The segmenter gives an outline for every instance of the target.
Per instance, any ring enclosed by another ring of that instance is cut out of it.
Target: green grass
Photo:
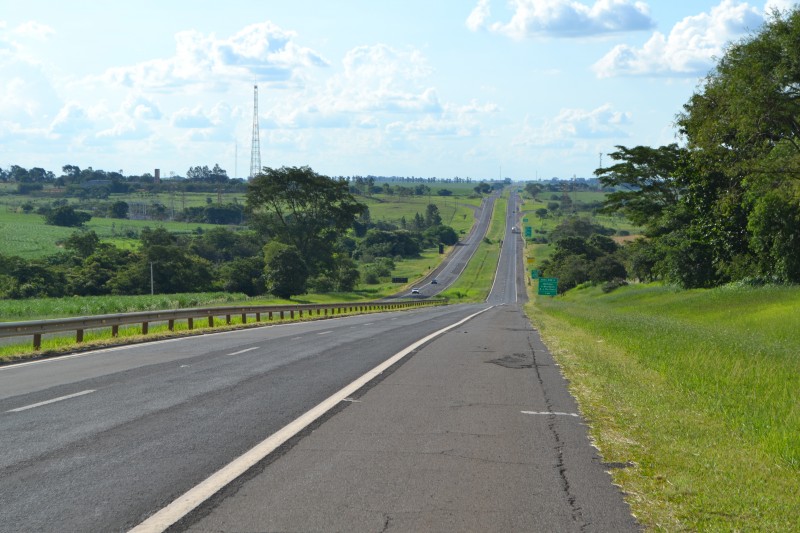
[[[574,290],[558,298],[538,297],[526,308],[561,365],[588,420],[605,462],[631,462],[635,466],[612,472],[641,522],[652,529],[720,531],[797,531],[800,518],[797,496],[800,492],[800,313],[800,287],[754,288],[731,286],[708,290],[679,291],[667,286],[630,286],[605,295],[596,288]]]
[[[0,243],[2,243],[2,253],[6,255],[17,255],[28,259],[56,254],[61,250],[56,243],[69,237],[77,229],[47,225],[41,215],[17,213],[0,210]],[[205,230],[220,226],[208,224],[117,219],[93,217],[85,226],[88,230],[94,230],[103,242],[111,242],[120,247],[130,248],[138,245],[138,239],[124,238],[125,233],[129,231],[139,232],[145,227],[155,228],[163,227],[171,232],[184,234],[191,233],[199,227]]]
[[[401,197],[394,195],[390,196],[382,194],[369,197],[358,197],[358,200],[366,204],[370,210],[370,215],[373,221],[381,220],[397,224],[403,216],[410,223],[413,219],[416,212],[424,216],[428,204],[438,205],[443,224],[453,227],[457,232],[468,232],[474,220],[474,209],[468,206],[479,207],[481,200],[462,197],[421,196]]]
[[[462,302],[484,301],[488,296],[496,271],[501,249],[500,241],[505,233],[505,222],[508,200],[504,198],[498,198],[495,202],[489,229],[485,240],[481,242],[478,248],[459,279],[445,291],[441,295],[453,301]]]

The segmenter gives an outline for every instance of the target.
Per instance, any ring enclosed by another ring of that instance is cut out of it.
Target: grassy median
[[[495,276],[501,248],[501,241],[505,233],[505,222],[508,199],[499,197],[495,202],[489,229],[485,238],[480,244],[459,279],[440,295],[455,303],[461,303],[483,301],[487,298]]]
[[[636,516],[648,528],[671,531],[800,531],[800,313],[800,288],[727,286],[711,290],[683,291],[656,285],[627,287],[605,295],[597,288],[578,289],[556,298],[538,296],[526,308],[565,373],[606,462],[631,465],[613,471],[614,481],[620,484]]]

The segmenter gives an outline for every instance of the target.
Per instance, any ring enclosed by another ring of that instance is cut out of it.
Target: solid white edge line
[[[213,474],[144,521],[129,531],[129,533],[148,533],[164,531],[271,453],[276,449],[338,404],[346,399],[371,380],[421,346],[452,329],[495,307],[491,306],[437,331],[410,345],[329,397]]]
[[[95,392],[93,388],[92,390],[86,390],[76,393],[64,396],[33,404],[6,411],[7,413],[24,411],[38,407],[54,403],[81,396]]]

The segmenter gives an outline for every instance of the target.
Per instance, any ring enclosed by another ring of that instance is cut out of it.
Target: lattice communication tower
[[[258,107],[258,88],[257,84],[254,84],[254,108],[252,134],[251,156],[249,180],[252,179],[261,172],[261,162],[260,149],[259,130]]]

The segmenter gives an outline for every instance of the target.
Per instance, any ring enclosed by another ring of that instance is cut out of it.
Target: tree
[[[288,300],[291,296],[305,293],[308,276],[308,269],[304,260],[298,249],[294,246],[272,241],[264,247],[264,259],[265,285],[267,292]]]
[[[316,173],[309,167],[283,167],[279,169],[266,168],[248,184],[247,199],[247,208],[254,218],[254,225],[262,229],[266,235],[281,242],[294,246],[304,261],[312,275],[332,267],[334,248],[338,236],[347,232],[352,227],[357,216],[365,211],[366,206],[358,202],[349,192],[347,182],[342,179],[336,180]]]
[[[100,240],[96,233],[92,230],[87,231],[75,231],[64,243],[65,249],[72,251],[80,257],[85,258],[91,255],[99,245]]]
[[[425,219],[425,227],[428,227],[441,225],[442,221],[439,211],[438,207],[434,204],[428,204],[426,208]]]
[[[598,168],[595,172],[603,186],[615,189],[607,195],[604,207],[604,212],[621,212],[636,225],[645,225],[659,218],[665,211],[677,203],[682,193],[682,188],[676,176],[684,159],[688,152],[674,144],[655,148],[639,146],[631,148],[616,146],[617,150],[609,156],[618,163],[606,168]]]
[[[91,219],[91,215],[81,211],[77,211],[71,206],[63,205],[50,210],[45,216],[45,223],[49,225],[53,225],[65,227],[80,227]]]
[[[111,218],[124,219],[128,217],[129,208],[129,204],[124,201],[116,201],[110,205],[110,214]]]

